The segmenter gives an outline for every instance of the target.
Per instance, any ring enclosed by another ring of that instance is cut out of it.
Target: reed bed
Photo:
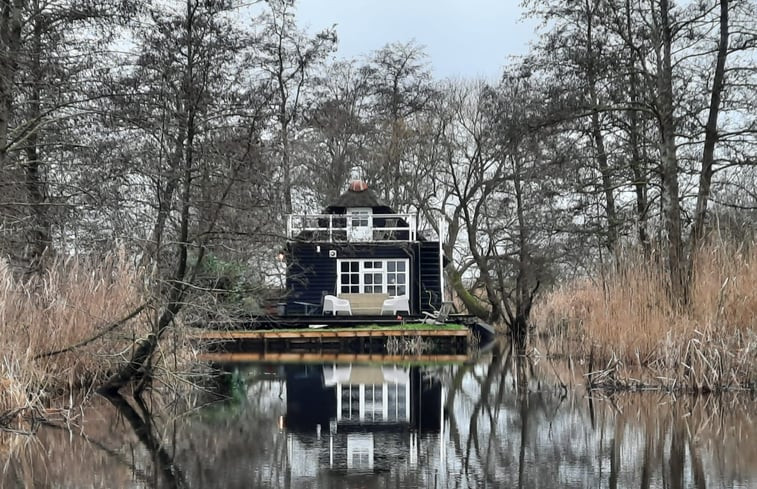
[[[73,396],[94,386],[129,354],[130,345],[149,331],[146,311],[112,330],[108,327],[127,316],[143,303],[147,295],[142,272],[131,263],[124,252],[116,252],[97,260],[78,258],[57,261],[44,274],[23,279],[14,276],[6,262],[0,261],[0,349],[3,353],[0,362],[0,428],[13,429],[23,425],[23,420],[39,414],[56,404],[73,404]],[[88,339],[92,340],[67,352],[43,356],[80,343]]]
[[[637,256],[624,256],[613,271],[604,274],[603,280],[589,278],[566,284],[546,295],[535,305],[532,318],[546,342],[548,354],[564,355],[591,365],[588,376],[591,383],[615,388],[656,386],[672,390],[687,390],[699,392],[757,388],[757,247],[734,247],[722,243],[702,249],[695,257],[691,285],[691,300],[687,306],[679,306],[671,299],[665,271],[660,265]]]

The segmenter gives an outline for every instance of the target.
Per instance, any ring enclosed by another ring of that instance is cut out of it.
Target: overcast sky
[[[456,77],[497,79],[508,56],[525,54],[534,31],[534,22],[521,20],[520,0],[300,0],[297,4],[297,17],[299,25],[314,31],[336,24],[339,41],[338,56],[348,58],[364,56],[390,42],[415,40],[427,49],[435,76],[440,77]]]

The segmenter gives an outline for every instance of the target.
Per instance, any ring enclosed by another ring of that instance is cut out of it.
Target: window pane
[[[357,286],[351,286],[350,288],[350,292],[353,293],[359,293],[359,287]]]
[[[398,274],[397,277],[397,282],[400,284],[404,284],[406,278],[404,274]]]
[[[397,291],[396,295],[406,295],[406,287],[403,285],[397,287]]]
[[[388,262],[387,263],[387,271],[390,272],[394,272],[396,269],[396,262],[390,261]]]
[[[365,282],[365,284],[373,284],[373,278],[372,274],[366,274],[364,278]]]
[[[403,261],[398,261],[397,264],[397,270],[401,272],[404,272],[405,270],[405,262]]]
[[[349,293],[349,288],[351,288],[347,285],[342,285],[340,291],[342,293]]]
[[[374,274],[373,279],[375,284],[382,284],[383,280],[383,278],[382,274]]]
[[[351,271],[354,272],[359,272],[359,262],[352,262],[350,263],[351,267]]]
[[[341,271],[344,272],[348,272],[349,270],[349,266],[350,266],[349,262],[342,262],[341,265]]]
[[[396,290],[397,290],[395,286],[388,286],[387,289],[387,293],[391,296],[395,296],[397,295]]]

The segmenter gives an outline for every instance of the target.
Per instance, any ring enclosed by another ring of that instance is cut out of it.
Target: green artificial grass
[[[356,326],[352,328],[341,328],[339,329],[352,330],[370,330],[391,329],[416,330],[463,330],[467,328],[464,325],[455,323],[443,324],[411,323],[400,325],[385,326],[374,324],[362,326]]]

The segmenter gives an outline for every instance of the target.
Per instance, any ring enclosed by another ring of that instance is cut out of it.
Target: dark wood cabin
[[[362,181],[351,182],[348,190],[318,215],[288,215],[286,256],[287,264],[287,284],[286,315],[321,315],[324,295],[333,295],[355,299],[384,296],[389,297],[408,296],[411,316],[439,309],[442,301],[442,261],[439,242],[425,239],[418,235],[416,215],[410,214],[399,214],[380,201],[372,190]]]

